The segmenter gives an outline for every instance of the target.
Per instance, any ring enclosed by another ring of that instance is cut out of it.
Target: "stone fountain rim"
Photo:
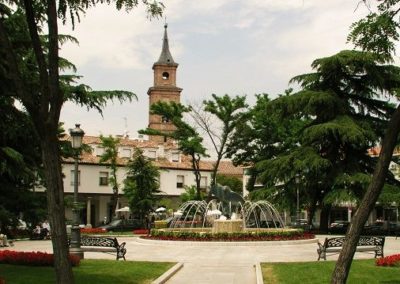
[[[162,240],[146,239],[141,237],[137,237],[137,242],[145,244],[175,245],[184,246],[270,246],[293,245],[298,245],[316,243],[320,242],[318,238],[307,239],[297,240],[273,241],[196,241]]]

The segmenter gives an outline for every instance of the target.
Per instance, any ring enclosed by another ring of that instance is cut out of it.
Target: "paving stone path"
[[[317,243],[295,244],[277,243],[274,245],[214,245],[200,244],[190,245],[190,243],[184,244],[172,244],[160,242],[144,242],[135,237],[118,237],[119,242],[126,242],[127,251],[126,260],[149,261],[158,261],[179,262],[184,264],[182,268],[165,283],[171,284],[182,283],[188,284],[193,283],[198,284],[202,283],[206,284],[221,283],[225,284],[234,283],[244,283],[249,284],[256,283],[255,264],[265,262],[282,262],[317,261]],[[51,241],[17,241],[12,249],[24,251],[39,251],[52,252]],[[388,237],[386,240],[384,250],[385,255],[400,253],[400,238]],[[115,256],[103,253],[85,252],[85,258],[102,259],[115,259]],[[355,258],[372,258],[374,255],[363,253],[356,253]],[[337,255],[327,257],[329,261],[337,259]],[[316,237],[323,241],[326,236],[320,235]]]

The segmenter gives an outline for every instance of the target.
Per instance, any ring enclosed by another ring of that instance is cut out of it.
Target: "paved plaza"
[[[118,237],[118,242],[126,242],[127,252],[125,259],[135,261],[162,261],[183,263],[183,267],[165,283],[202,283],[206,284],[217,283],[246,283],[251,284],[256,282],[256,273],[255,264],[265,262],[284,262],[317,261],[317,243],[308,241],[299,243],[289,242],[276,242],[272,245],[267,242],[263,245],[247,243],[243,244],[220,244],[192,243],[152,241],[142,240],[136,237]],[[43,241],[17,241],[12,249],[22,251],[33,251],[52,252],[51,241],[45,240]],[[400,238],[387,237],[384,249],[384,255],[400,253]],[[115,259],[115,255],[95,252],[85,252],[85,258],[96,259]],[[355,253],[355,259],[373,258],[373,254],[361,253]],[[328,256],[328,260],[336,260],[338,255]],[[318,235],[317,238],[323,241],[326,236]]]

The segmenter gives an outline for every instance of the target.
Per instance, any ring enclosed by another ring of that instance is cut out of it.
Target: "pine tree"
[[[130,209],[133,214],[138,216],[143,223],[147,220],[146,218],[150,212],[154,209],[157,200],[160,198],[158,194],[162,191],[159,190],[159,170],[149,159],[145,157],[140,149],[137,149],[134,154],[132,159],[128,164],[127,178],[124,181],[124,193],[128,198]]]
[[[365,192],[376,162],[367,154],[367,150],[375,145],[384,134],[387,122],[394,110],[393,106],[382,97],[384,91],[391,93],[400,85],[399,68],[394,66],[381,64],[380,59],[371,52],[351,51],[342,51],[335,55],[315,60],[311,66],[316,72],[293,77],[292,82],[299,83],[302,89],[296,93],[278,98],[269,104],[269,110],[273,111],[281,117],[307,121],[305,125],[298,134],[299,140],[297,147],[293,148],[288,152],[284,152],[271,159],[258,163],[258,168],[263,171],[262,180],[281,184],[283,188],[289,190],[299,186],[296,182],[296,176],[300,177],[301,195],[304,203],[305,198],[312,216],[317,203],[330,203],[336,201],[342,201],[344,197],[352,201],[359,200]]]

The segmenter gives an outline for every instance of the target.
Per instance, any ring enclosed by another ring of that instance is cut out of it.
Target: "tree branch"
[[[47,123],[50,125],[55,121],[59,122],[59,118],[64,99],[59,87],[59,57],[58,36],[57,13],[56,4],[54,0],[48,0],[47,13],[48,20],[49,40],[48,60],[49,74],[49,85],[50,97],[52,98],[50,102],[51,105],[50,112]]]
[[[47,67],[43,50],[39,35],[38,30],[37,24],[35,18],[32,1],[28,0],[24,0],[24,4],[27,22],[33,48],[37,62],[39,70],[40,84],[41,88],[40,107],[39,105],[40,110],[38,113],[42,115],[48,114],[49,92],[49,83],[48,78]],[[43,116],[42,119],[46,119]]]

